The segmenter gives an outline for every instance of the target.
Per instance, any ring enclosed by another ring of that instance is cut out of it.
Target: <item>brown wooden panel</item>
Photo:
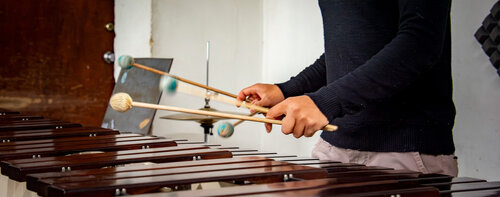
[[[96,126],[101,124],[107,106],[107,102],[114,86],[113,73],[113,66],[104,62],[101,58],[105,52],[113,49],[114,33],[108,31],[104,28],[105,24],[114,20],[114,0],[1,0],[0,5],[0,57],[2,61],[0,68],[0,108],[26,113],[42,115],[46,117]]]

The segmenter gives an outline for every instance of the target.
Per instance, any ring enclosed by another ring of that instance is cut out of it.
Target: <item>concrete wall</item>
[[[151,0],[143,0],[139,1],[135,0],[115,0],[115,28],[116,36],[114,42],[114,50],[116,58],[123,54],[131,55],[135,57],[151,57],[151,47],[149,42],[151,37],[151,18],[152,14],[151,9]],[[120,68],[115,61],[115,79],[119,77]]]
[[[489,10],[496,1],[492,0],[475,1],[459,0],[454,0],[452,6],[452,41],[453,45],[452,52],[453,77],[454,81],[454,99],[457,110],[456,123],[454,129],[454,137],[456,145],[456,154],[459,159],[459,164],[460,176],[467,176],[484,178],[490,180],[500,180],[500,154],[498,151],[500,148],[500,105],[498,104],[500,100],[500,78],[490,63],[487,55],[481,50],[481,46],[475,39],[473,35],[478,28],[485,17],[489,14]]]
[[[263,81],[267,83],[275,83],[284,82],[314,62],[324,51],[323,44],[322,21],[320,11],[316,1],[304,0],[265,0],[263,3],[263,23],[264,27],[263,48]],[[273,131],[260,139],[262,148],[268,150],[273,150],[282,153],[306,156],[310,156],[313,146],[319,138],[319,132],[309,139],[304,137],[297,139],[292,136],[283,135],[281,131],[281,126],[274,126]]]
[[[174,61],[171,73],[205,84],[205,41],[211,41],[210,85],[236,94],[240,89],[257,82],[275,83],[284,81],[314,61],[323,52],[321,17],[316,1],[304,0],[165,0],[136,1],[127,0],[116,0],[116,31],[115,50],[116,54],[128,53],[136,56],[173,57]],[[495,1],[491,0],[476,1],[454,0],[452,7],[454,99],[457,107],[457,114],[454,136],[459,160],[460,176],[467,176],[483,178],[490,180],[500,180],[500,155],[497,151],[500,138],[500,111],[497,103],[500,98],[500,80],[473,35]],[[211,142],[305,156],[309,156],[312,147],[318,137],[297,139],[282,135],[279,126],[275,126],[272,134],[266,134],[262,125],[257,123],[244,123],[236,128],[235,135],[227,140],[212,135]],[[153,134],[175,137],[186,137],[192,140],[202,140],[202,130],[197,123],[154,119]],[[203,106],[203,100],[190,96],[179,94],[172,96],[164,95],[161,104],[192,108],[199,108]],[[235,111],[234,107],[223,104],[212,103],[214,107],[220,110]],[[158,112],[157,117],[169,114],[168,112]],[[239,108],[238,112],[247,112]]]

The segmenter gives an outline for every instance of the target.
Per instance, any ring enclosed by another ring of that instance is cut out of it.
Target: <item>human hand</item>
[[[284,100],[284,96],[280,89],[277,85],[271,84],[266,84],[258,83],[244,89],[240,91],[237,97],[237,101],[241,102],[247,99],[249,101],[253,104],[255,105],[267,107],[273,106]]]
[[[271,108],[267,114],[265,118],[276,119],[280,119],[283,117],[282,122],[282,132],[287,135],[293,133],[294,137],[299,138],[302,136],[310,137],[314,135],[314,133],[322,128],[329,123],[326,117],[319,109],[310,97],[303,95],[305,96],[290,97]],[[270,132],[272,128],[272,125],[266,123],[266,128],[267,132]]]

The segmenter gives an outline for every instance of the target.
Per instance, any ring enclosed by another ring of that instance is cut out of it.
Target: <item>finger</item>
[[[305,125],[307,125],[303,122],[305,121],[297,121],[296,119],[295,124],[295,125],[293,129],[293,134],[295,138],[300,138],[304,133]]]
[[[252,103],[256,102],[261,99],[258,95],[251,95],[247,97],[247,100]]]
[[[246,99],[247,95],[244,95],[246,94],[242,91],[240,91],[236,99],[238,102],[237,103],[244,101]],[[238,105],[237,105],[238,107],[240,106]]]
[[[284,100],[284,102],[279,103],[273,107],[269,109],[268,113],[266,114],[266,118],[276,119],[277,118],[283,115],[286,115],[287,104]]]
[[[295,125],[295,119],[290,117],[286,117],[283,119],[282,128],[282,132],[287,135],[293,132],[293,129]]]
[[[316,128],[310,126],[306,126],[304,130],[304,136],[307,137],[312,137],[315,133],[317,130],[318,129],[314,129]]]
[[[268,123],[265,123],[265,127],[268,134],[269,133],[272,131],[272,124]]]
[[[248,87],[244,89],[239,92],[237,98],[235,98],[239,101],[241,101],[246,100],[244,99],[248,96],[246,92],[247,92],[247,89],[251,88],[249,87]]]
[[[250,86],[250,87],[245,88],[239,92],[239,93],[236,99],[241,102],[245,100],[247,96],[249,96],[253,94],[255,94],[255,90],[254,86]]]

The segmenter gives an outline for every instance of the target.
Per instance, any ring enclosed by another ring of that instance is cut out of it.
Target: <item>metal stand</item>
[[[207,143],[208,143],[208,135],[213,135],[212,129],[213,127],[213,123],[201,123],[201,125],[200,126],[204,128],[204,142]]]
[[[213,122],[203,123],[202,121],[201,125],[204,129],[204,142],[207,143],[208,143],[208,135],[213,135],[212,130],[213,126]],[[210,50],[210,41],[207,41],[206,46],[206,85],[209,86],[209,68]],[[210,104],[209,106],[210,99],[209,98],[205,98],[205,104],[204,108],[208,109],[210,108]],[[209,93],[208,89],[207,91],[207,95]]]

